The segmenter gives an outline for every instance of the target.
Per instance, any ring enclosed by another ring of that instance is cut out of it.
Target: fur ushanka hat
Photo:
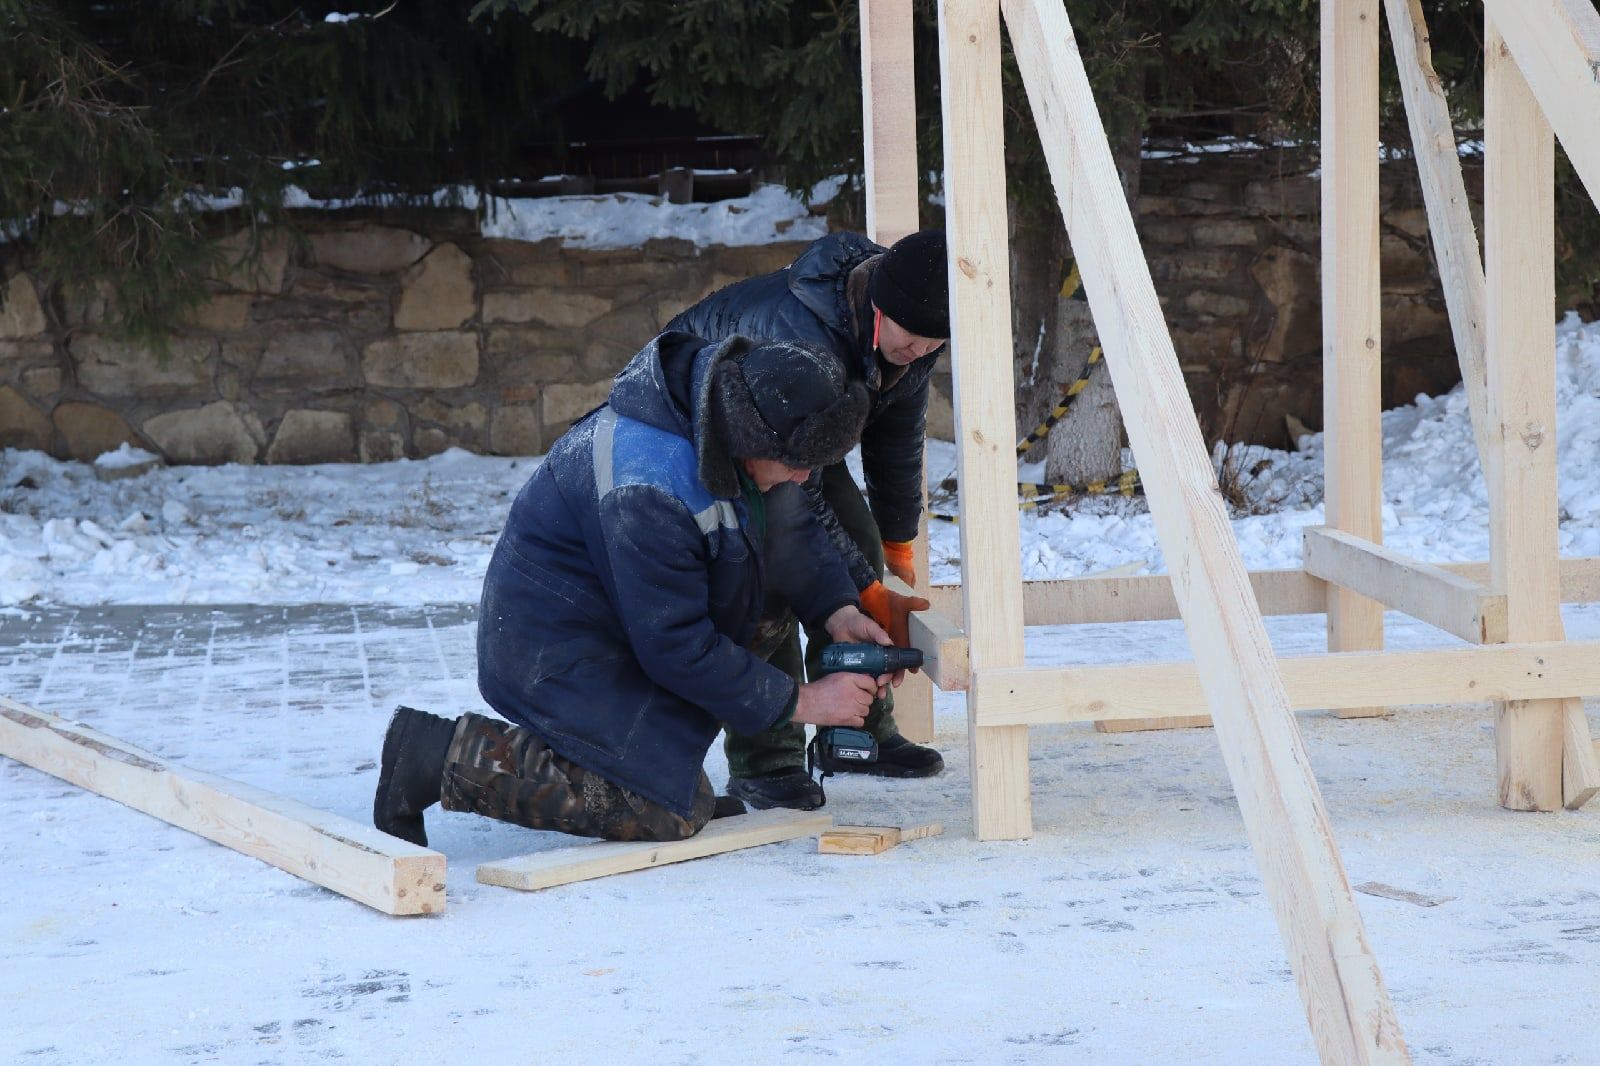
[[[735,459],[772,459],[797,468],[819,468],[839,462],[858,443],[870,401],[863,383],[850,381],[840,360],[824,348],[803,342],[782,341],[761,343],[738,358],[725,359],[717,365],[712,385],[716,429],[729,455]]]

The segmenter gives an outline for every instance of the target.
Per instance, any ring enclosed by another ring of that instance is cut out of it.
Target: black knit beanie
[[[944,339],[950,336],[946,240],[943,230],[923,230],[902,238],[885,252],[873,271],[869,287],[870,300],[883,314],[915,336],[933,339]]]
[[[793,468],[819,468],[837,463],[858,443],[870,402],[863,383],[849,381],[843,363],[828,350],[807,342],[767,342],[752,348],[741,357],[726,359],[717,365],[712,386],[716,429],[731,458],[775,459]]]

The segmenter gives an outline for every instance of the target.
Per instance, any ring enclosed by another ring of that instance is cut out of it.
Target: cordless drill
[[[876,677],[888,673],[921,667],[925,658],[921,650],[863,643],[834,643],[821,652],[820,671],[822,675],[844,672]],[[877,742],[868,730],[835,726],[818,728],[808,751],[809,762],[823,766],[823,777],[829,776],[827,766],[841,762],[872,764],[878,760]]]

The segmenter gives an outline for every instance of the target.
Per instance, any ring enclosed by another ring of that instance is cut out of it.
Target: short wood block
[[[879,826],[840,826],[819,836],[818,852],[824,854],[873,855],[910,841],[940,835],[944,831],[941,822],[911,827]]]
[[[1211,728],[1213,723],[1209,714],[1203,715],[1183,715],[1167,718],[1122,719],[1118,720],[1098,720],[1094,723],[1096,731],[1104,733],[1117,733],[1195,728]]]
[[[634,842],[598,841],[482,864],[475,875],[480,883],[529,891],[665,865],[821,833],[833,825],[832,816],[817,813],[774,809],[713,821],[697,835],[678,842]]]
[[[393,916],[442,912],[445,906],[446,859],[442,854],[396,839],[371,827],[226,778],[181,767],[109,736],[0,696],[0,753],[47,773],[274,866]]]

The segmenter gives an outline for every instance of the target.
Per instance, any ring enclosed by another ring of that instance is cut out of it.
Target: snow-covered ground
[[[439,918],[395,920],[1,758],[0,860],[9,902],[0,912],[0,1061],[36,1064],[524,1061],[729,1064],[824,1058],[850,1063],[1276,1063],[1313,1061],[1311,1040],[1210,730],[1118,735],[1060,726],[1031,734],[1036,837],[1022,844],[977,843],[969,833],[963,698],[941,693],[935,711],[948,771],[930,782],[833,781],[830,809],[842,823],[944,821],[947,834],[869,859],[819,856],[802,841],[528,895],[475,884],[476,862],[568,843],[464,815],[430,815],[433,840],[450,858],[449,911]],[[400,701],[450,713],[475,708],[470,608],[510,498],[538,461],[465,455],[369,466],[175,468],[101,481],[93,467],[10,450],[0,455],[0,692],[183,762],[364,820],[386,714]],[[1600,1063],[1600,813],[1513,815],[1496,807],[1489,707],[1407,709],[1382,722],[1300,716],[1352,882],[1377,882],[1444,900],[1432,908],[1362,894],[1361,908],[1415,1060],[1432,1063]],[[1487,557],[1485,500],[1460,391],[1385,414],[1385,540],[1436,561]],[[1558,336],[1561,552],[1600,555],[1600,329],[1567,321]],[[1031,579],[1162,564],[1142,501],[1101,500],[1059,514],[1022,515],[1023,571]],[[1303,526],[1320,522],[1320,439],[1291,454],[1255,449],[1235,458],[1256,511],[1233,524],[1250,567],[1295,566]],[[1030,661],[1099,662],[1186,656],[1176,623],[1030,629]],[[1321,617],[1268,620],[1279,650],[1316,648]],[[933,527],[934,580],[954,580],[960,551],[954,526]],[[1448,645],[1452,639],[1391,614],[1392,646]],[[1600,637],[1600,609],[1567,607],[1569,636]],[[954,463],[949,445],[934,447],[930,481]],[[717,750],[707,767],[718,784],[727,771]]]

